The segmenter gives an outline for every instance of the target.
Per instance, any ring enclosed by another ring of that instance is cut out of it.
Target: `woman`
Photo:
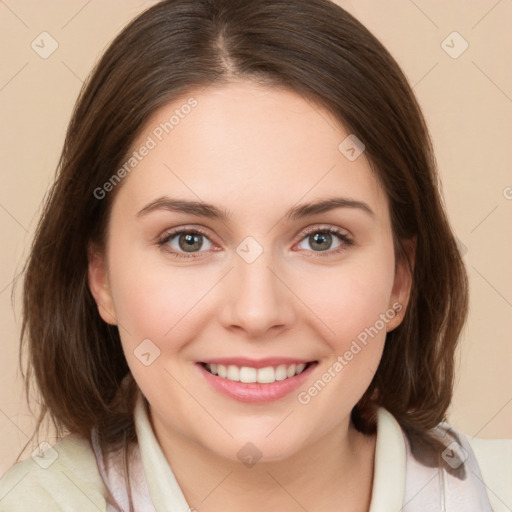
[[[25,273],[23,331],[31,355],[27,381],[34,375],[44,403],[38,427],[47,414],[65,437],[54,447],[14,466],[2,480],[0,510],[104,510],[169,511],[336,510],[365,511],[506,510],[511,501],[511,442],[471,440],[445,422],[452,395],[455,346],[467,315],[467,277],[441,201],[429,135],[416,100],[395,60],[359,22],[335,4],[324,0],[284,1],[168,0],[146,11],[121,32],[103,56],[82,92],[69,127],[57,179],[46,204]]]

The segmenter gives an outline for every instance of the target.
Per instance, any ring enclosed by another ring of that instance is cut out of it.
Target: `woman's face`
[[[402,265],[396,268],[387,198],[374,176],[364,154],[330,113],[285,89],[269,88],[246,81],[205,88],[157,110],[133,145],[131,159],[103,191],[119,187],[112,209],[105,257],[91,258],[89,280],[103,320],[118,325],[124,352],[132,374],[150,404],[153,424],[158,436],[180,438],[235,461],[252,442],[264,460],[281,460],[337,431],[350,429],[350,412],[369,385],[379,364],[387,332],[396,327],[407,303],[410,280]]]

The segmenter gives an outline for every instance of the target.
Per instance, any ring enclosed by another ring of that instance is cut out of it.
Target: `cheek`
[[[201,297],[212,287],[204,280],[197,280],[192,271],[153,264],[149,258],[145,259],[143,252],[124,253],[126,257],[119,257],[123,253],[121,243],[116,248],[113,243],[111,254],[111,269],[110,276],[123,351],[132,374],[145,395],[153,403],[157,404],[166,397],[172,396],[179,403],[180,390],[168,372],[169,357],[177,361],[180,353],[189,340],[198,336],[200,328],[194,314],[197,310]]]
[[[111,281],[118,320],[124,327],[125,339],[137,344],[144,338],[159,340],[174,336],[179,332],[183,334],[191,324],[190,320],[194,315],[194,310],[200,300],[212,286],[207,279],[198,278],[198,272],[191,267],[173,267],[160,262],[157,264],[142,251],[123,252],[126,256],[122,258],[122,241],[120,241],[117,250],[113,243],[111,254]]]
[[[359,257],[343,262],[339,266],[314,272],[308,278],[302,275],[297,278],[295,290],[317,317],[319,329],[320,327],[333,351],[339,352],[362,332],[374,325],[389,308],[394,278],[394,262],[392,253],[377,258],[372,255]],[[382,331],[382,326],[379,321],[378,326]]]
[[[304,300],[316,314],[311,328],[312,332],[321,332],[328,354],[322,353],[325,357],[319,370],[320,381],[311,389],[303,389],[297,400],[304,405],[314,401],[313,409],[319,408],[318,413],[327,414],[324,409],[333,403],[344,405],[339,411],[350,410],[364,393],[368,387],[379,364],[385,343],[387,324],[395,317],[395,311],[390,308],[390,301],[394,278],[394,258],[391,246],[388,250],[375,253],[358,254],[358,258],[348,259],[343,264],[326,272],[316,273],[315,279],[311,275],[310,286],[301,288]],[[338,412],[329,416],[332,421],[337,421],[342,413]]]
[[[337,425],[356,404],[368,388],[378,367],[385,344],[387,323],[394,318],[395,312],[390,307],[390,297],[393,283],[394,269],[393,257],[387,260],[381,259],[372,266],[365,265],[347,265],[327,278],[316,281],[315,292],[309,295],[315,304],[314,309],[322,320],[315,325],[321,325],[329,352],[321,361],[316,379],[298,391],[297,399],[306,422],[311,422],[310,427],[314,427],[314,418],[323,417],[322,433]]]

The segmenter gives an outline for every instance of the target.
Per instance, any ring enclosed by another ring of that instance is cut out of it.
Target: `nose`
[[[232,330],[238,329],[244,331],[248,339],[261,339],[277,333],[290,327],[295,319],[294,296],[291,290],[287,287],[286,280],[280,273],[272,259],[270,251],[265,251],[254,261],[249,263],[237,255],[234,261],[234,267],[225,280],[225,298],[220,313],[220,318],[225,328]]]

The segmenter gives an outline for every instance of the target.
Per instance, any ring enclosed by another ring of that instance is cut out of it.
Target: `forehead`
[[[130,154],[138,153],[135,164],[124,181],[122,194],[125,204],[143,207],[145,203],[167,194],[233,207],[235,211],[246,205],[253,208],[259,203],[275,208],[288,206],[301,200],[313,200],[320,197],[342,195],[373,204],[374,210],[386,208],[386,199],[363,153],[356,160],[350,161],[340,149],[340,145],[350,135],[341,123],[327,110],[287,89],[263,86],[250,82],[238,82],[194,91],[162,107],[153,114],[133,144]]]

